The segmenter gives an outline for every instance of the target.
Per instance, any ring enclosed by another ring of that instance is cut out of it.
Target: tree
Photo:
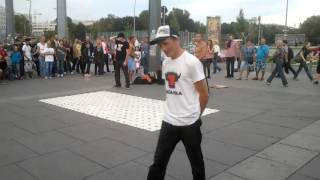
[[[145,10],[141,12],[139,16],[139,20],[141,23],[141,29],[143,30],[147,30],[149,27],[149,10]]]
[[[312,16],[308,18],[301,24],[300,28],[302,32],[306,34],[307,39],[314,44],[320,44],[320,16]]]
[[[235,26],[236,33],[238,36],[242,33],[246,33],[248,32],[248,28],[249,24],[247,20],[245,18],[243,9],[240,9],[238,17],[235,19],[237,20],[236,27]]]
[[[23,15],[16,15],[14,16],[15,20],[16,33],[23,35],[29,35],[31,34],[30,30],[31,28],[31,24],[27,17],[26,17]]]

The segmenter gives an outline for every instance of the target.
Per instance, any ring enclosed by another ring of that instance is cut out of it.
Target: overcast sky
[[[192,18],[205,23],[207,16],[214,16],[218,15],[222,17],[222,22],[229,22],[234,21],[239,12],[240,8],[244,9],[246,19],[260,15],[262,18],[262,23],[268,23],[285,24],[285,14],[286,0],[269,0],[265,1],[259,0],[162,0],[162,5],[166,5],[170,11],[173,7],[189,10]],[[134,16],[134,0],[67,0],[67,13],[72,19],[83,20],[96,20],[111,14],[122,17],[128,15]],[[298,27],[307,17],[320,14],[320,0],[289,0],[288,25]],[[37,17],[37,21],[41,21],[52,20],[56,18],[56,0],[32,0],[32,13],[41,13],[42,15]],[[29,2],[25,0],[13,0],[15,11],[21,13],[28,13],[29,7]],[[148,0],[136,0],[136,12],[137,16],[142,10],[148,9]],[[4,0],[0,0],[0,5],[4,5]]]

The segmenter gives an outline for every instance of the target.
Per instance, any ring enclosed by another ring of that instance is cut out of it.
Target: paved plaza
[[[100,77],[93,77],[88,82],[78,75],[68,76],[62,79],[44,80],[38,79],[10,82],[0,87],[0,180],[142,180],[146,179],[148,168],[151,165],[161,123],[162,107],[165,98],[164,89],[161,85],[133,85],[131,90],[119,89],[112,88],[114,84],[113,73]],[[206,167],[206,175],[208,180],[320,180],[320,86],[313,85],[302,72],[299,81],[293,81],[289,75],[289,88],[283,88],[279,79],[275,79],[271,87],[267,86],[261,81],[224,79],[224,71],[208,82],[229,86],[224,89],[211,89],[211,93],[208,108],[202,119],[203,143],[203,150]],[[176,148],[169,162],[166,180],[192,180],[191,168],[183,146],[180,142]]]

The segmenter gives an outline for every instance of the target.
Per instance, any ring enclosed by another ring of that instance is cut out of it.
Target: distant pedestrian
[[[126,39],[124,34],[123,33],[119,33],[115,41],[115,48],[116,52],[115,56],[116,56],[114,61],[115,73],[115,83],[116,83],[115,87],[117,88],[121,88],[120,73],[121,68],[123,72],[124,73],[126,85],[125,84],[126,89],[130,89],[130,83],[128,69],[128,62],[129,56],[128,52],[127,52],[129,48],[129,44]]]
[[[263,38],[261,40],[261,45],[258,47],[256,57],[256,77],[252,79],[255,80],[259,80],[259,74],[261,71],[261,76],[260,80],[263,82],[266,69],[267,63],[266,65],[269,55],[269,47],[270,46],[266,45],[266,40],[267,39]]]
[[[228,41],[226,43],[226,51],[225,55],[226,59],[226,65],[227,73],[226,78],[233,78],[234,76],[234,67],[235,59],[237,55],[236,54],[237,43],[234,40],[233,36],[231,35],[230,34]]]
[[[276,43],[277,48],[275,52],[272,57],[276,64],[276,66],[273,71],[271,75],[269,77],[266,82],[267,85],[271,85],[271,83],[274,78],[278,73],[282,81],[284,87],[287,87],[288,85],[288,83],[284,74],[283,69],[284,60],[285,52],[283,46],[283,42],[280,40],[279,39]]]
[[[305,70],[306,74],[310,80],[310,81],[314,81],[314,79],[308,67],[307,63],[308,59],[308,55],[311,53],[310,48],[309,50],[311,44],[309,43],[311,42],[305,42],[303,48],[300,50],[299,55],[300,55],[299,58],[299,62],[300,64],[298,69],[294,77],[295,81],[298,77],[300,72],[301,72],[302,68]]]
[[[244,71],[246,71],[246,75],[245,80],[249,80],[248,79],[251,69],[249,68],[253,67],[253,65],[255,58],[256,51],[254,46],[250,39],[248,40],[245,47],[242,47],[241,52],[241,64],[239,73],[239,77],[235,80],[240,80],[242,79],[242,75]]]
[[[214,75],[218,70],[220,72],[222,70],[220,66],[219,67],[219,62],[218,62],[220,58],[221,51],[217,41],[214,41],[214,49],[213,64],[213,71]]]

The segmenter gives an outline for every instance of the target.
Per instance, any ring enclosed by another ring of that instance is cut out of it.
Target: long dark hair
[[[210,38],[208,41],[208,44],[210,41],[210,46],[209,47],[211,51],[213,47],[213,42]]]

